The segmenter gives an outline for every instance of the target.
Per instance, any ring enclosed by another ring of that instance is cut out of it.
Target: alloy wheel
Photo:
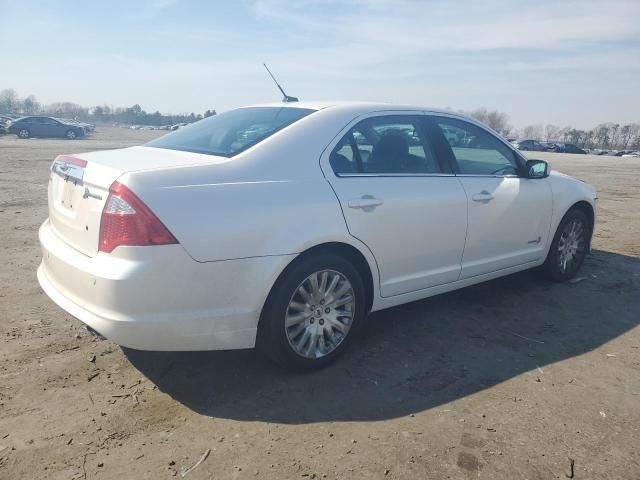
[[[341,273],[333,270],[322,270],[309,275],[296,289],[291,297],[286,311],[285,328],[287,339],[292,349],[299,355],[305,358],[314,359],[323,357],[334,351],[346,338],[351,328],[354,317],[356,304],[354,290],[348,278]]]
[[[586,229],[584,224],[579,218],[575,218],[567,224],[561,234],[558,244],[558,268],[564,274],[573,269],[578,263],[579,259],[584,252],[586,244]]]

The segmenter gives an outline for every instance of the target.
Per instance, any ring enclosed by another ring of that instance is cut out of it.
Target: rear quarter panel
[[[297,253],[320,241],[334,241],[347,235],[345,224],[334,194],[324,179],[266,179],[240,180],[224,178],[216,168],[197,167],[197,180],[189,178],[167,178],[162,182],[162,172],[138,181],[127,181],[163,222],[193,258],[201,262]],[[162,185],[150,186],[151,181],[160,181]],[[139,186],[144,181],[144,189]]]

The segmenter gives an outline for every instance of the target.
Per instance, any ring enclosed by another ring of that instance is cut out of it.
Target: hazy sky
[[[640,120],[640,0],[521,0],[472,1],[468,0],[265,0],[211,1],[167,0],[94,1],[0,0],[0,29],[3,45],[0,51],[0,88],[13,87],[22,96],[32,93],[43,103],[66,100],[88,105],[129,106],[138,102],[146,111],[201,112],[210,107],[220,111],[243,105],[281,99],[261,64],[267,62],[290,94],[305,99],[370,100],[408,103],[467,110],[484,107],[506,111],[516,127],[537,122],[588,127],[604,121],[628,122]]]

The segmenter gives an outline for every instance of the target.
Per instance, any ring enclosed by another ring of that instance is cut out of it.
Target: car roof
[[[17,118],[16,121],[21,120],[32,118],[52,118],[57,120],[57,118],[45,115],[27,115],[25,116]]]
[[[351,110],[355,113],[371,111],[384,111],[386,110],[430,112],[465,117],[452,111],[424,106],[381,102],[353,101],[299,101],[297,102],[275,102],[251,105],[247,107],[278,107],[305,108],[315,110],[321,110],[331,108],[336,108],[342,110]]]
[[[425,106],[401,104],[378,102],[356,101],[301,101],[297,102],[275,102],[245,106],[240,108],[260,107],[295,108],[305,108],[317,111],[321,111],[327,114],[335,113],[335,118],[354,118],[366,114],[375,112],[396,111],[441,114],[460,119],[476,125],[500,135],[488,126],[469,116],[449,110],[434,108]]]

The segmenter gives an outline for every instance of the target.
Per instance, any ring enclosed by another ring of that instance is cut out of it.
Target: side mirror
[[[550,172],[550,167],[549,163],[543,160],[537,160],[528,160],[525,165],[525,178],[535,179],[548,177]]]

